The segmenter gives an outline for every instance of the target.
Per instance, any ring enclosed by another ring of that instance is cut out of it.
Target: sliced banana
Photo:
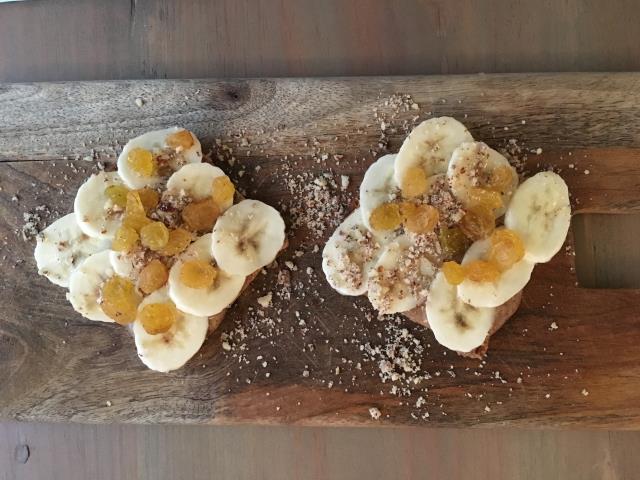
[[[161,334],[151,335],[146,332],[140,321],[136,320],[133,324],[133,334],[138,355],[141,361],[150,369],[161,372],[167,372],[175,370],[181,367],[198,352],[206,337],[209,322],[207,316],[197,316],[182,312],[178,309],[178,317],[176,322],[169,331]],[[164,303],[172,302],[165,287],[154,292],[145,298],[139,306],[138,311],[152,303]]]
[[[213,193],[213,180],[218,177],[225,176],[224,172],[219,168],[207,163],[191,163],[183,166],[172,175],[167,182],[167,191],[173,193],[185,192],[190,197],[196,201],[211,197]],[[222,206],[223,211],[230,207],[233,203],[233,197],[226,204]]]
[[[112,268],[117,275],[135,280],[145,264],[144,259],[144,250],[142,249],[129,253],[127,253],[111,250],[109,258]]]
[[[397,185],[401,185],[408,169],[414,167],[419,167],[423,169],[428,177],[437,174],[446,172],[452,152],[462,143],[473,141],[473,137],[462,123],[450,117],[438,117],[424,121],[415,127],[403,143],[397,155],[394,176]]]
[[[86,318],[97,321],[114,322],[102,310],[99,303],[101,286],[108,279],[114,275],[114,272],[109,259],[110,252],[107,250],[94,254],[88,257],[74,270],[69,279],[69,291],[66,296],[75,310]]]
[[[131,168],[128,162],[129,153],[136,147],[150,151],[155,155],[161,154],[159,162],[161,171],[165,169],[168,171],[167,176],[179,169],[182,165],[190,163],[201,163],[202,157],[201,144],[194,134],[190,132],[194,142],[190,148],[178,151],[168,147],[166,140],[168,136],[184,129],[177,127],[148,132],[130,140],[124,147],[117,161],[118,172],[127,186],[133,189],[140,189],[147,186],[154,186],[162,182],[163,177],[160,173],[148,177],[140,175]]]
[[[202,260],[210,262],[214,259],[211,252],[212,234],[206,234],[190,245],[180,257],[170,270],[168,283],[169,287],[169,295],[177,308],[189,314],[208,317],[217,314],[233,303],[240,293],[245,280],[245,275],[233,275],[228,273],[221,268],[214,284],[211,288],[191,288],[184,285],[180,280],[180,273],[185,260]]]
[[[74,213],[80,229],[86,234],[92,237],[104,239],[112,239],[119,226],[123,211],[106,196],[105,190],[112,185],[124,185],[117,172],[101,172],[91,176],[78,190],[74,202]]]
[[[451,191],[465,207],[470,207],[469,190],[474,187],[482,187],[490,177],[493,171],[499,167],[509,167],[512,177],[511,186],[500,193],[503,206],[494,211],[496,219],[503,215],[518,185],[518,174],[505,157],[482,142],[466,142],[457,147],[452,154],[447,173]]]
[[[365,173],[360,189],[359,197],[361,214],[363,219],[364,224],[369,230],[373,231],[369,220],[372,212],[381,204],[395,200],[399,194],[399,188],[394,178],[394,163],[396,156],[395,154],[389,154],[381,157],[369,167]]]
[[[429,326],[432,330],[437,341],[442,345],[452,350],[463,352],[469,352],[483,344],[494,322],[496,310],[495,308],[474,307],[462,301],[457,294],[457,287],[449,283],[442,272],[439,272],[432,283],[426,303],[426,313]]]
[[[497,307],[503,304],[523,289],[530,279],[535,264],[524,258],[502,273],[496,282],[477,282],[465,279],[458,287],[457,292],[459,298],[464,302],[476,307]],[[462,260],[463,265],[473,260],[484,259],[490,248],[491,244],[490,238],[472,243]]]
[[[90,237],[85,234],[78,225],[75,215],[71,213],[57,220],[46,228],[38,235],[34,255],[38,269],[38,273],[48,278],[52,283],[67,288],[69,284],[69,278],[73,270],[92,254],[105,250],[110,246],[108,241]]]
[[[437,264],[434,257],[437,253],[438,244],[435,235],[423,235],[403,234],[392,240],[383,248],[377,261],[369,271],[368,290],[368,297],[373,306],[382,314],[405,312],[417,306],[426,298],[431,282],[437,272]],[[429,256],[428,251],[434,253]]]
[[[213,256],[221,269],[231,274],[246,276],[271,263],[284,245],[285,237],[285,224],[279,212],[272,207],[256,200],[244,200],[229,208],[217,221],[213,229],[212,248]]]
[[[560,176],[552,172],[540,172],[522,183],[514,195],[505,216],[505,226],[517,232],[521,237],[525,245],[525,257],[529,262],[543,263],[549,261],[561,248],[566,238],[571,220],[571,211],[568,187]]]
[[[356,209],[345,219],[328,240],[322,252],[322,267],[328,282],[335,290],[344,295],[356,296],[364,294],[367,290],[368,272],[376,260],[380,251],[380,244],[364,224],[360,208]]]

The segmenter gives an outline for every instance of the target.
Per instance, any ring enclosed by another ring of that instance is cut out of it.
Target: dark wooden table
[[[205,0],[33,0],[0,5],[0,81],[12,82],[56,80],[255,76],[308,76],[374,74],[420,74],[541,71],[608,71],[637,70],[640,66],[640,7],[636,1],[520,1],[512,0],[402,1],[230,0],[213,2]],[[632,432],[472,431],[416,429],[353,429],[238,427],[162,427],[54,425],[8,423],[0,424],[0,480],[19,478],[211,478],[417,478],[500,478],[631,479],[640,471],[640,434]],[[640,224],[636,216],[624,218],[594,217],[577,226],[582,231],[584,268],[594,285],[637,285],[638,265],[620,263],[621,252],[637,244]],[[592,235],[593,231],[606,232],[606,239]]]

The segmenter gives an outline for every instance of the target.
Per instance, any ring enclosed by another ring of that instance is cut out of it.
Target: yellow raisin
[[[204,200],[187,205],[182,211],[181,216],[187,227],[193,231],[200,232],[212,230],[215,223],[220,214],[220,209],[211,197]]]
[[[151,303],[144,306],[139,313],[138,317],[143,327],[148,334],[153,335],[164,333],[170,330],[177,320],[178,316],[178,312],[175,306],[171,303]]]
[[[130,280],[117,276],[113,276],[104,283],[101,289],[101,298],[102,300],[101,307],[105,314],[118,323],[123,325],[131,323],[135,320],[138,306],[141,300],[140,296],[137,292],[134,285]]]
[[[169,236],[169,232],[166,226],[161,222],[156,221],[148,224],[141,228],[140,233],[140,238],[142,245],[154,251],[162,249],[168,242]]]
[[[502,165],[492,170],[487,183],[486,184],[486,188],[499,192],[506,193],[510,191],[513,187],[514,177],[514,171],[510,166]]]
[[[459,227],[449,227],[441,226],[439,234],[439,239],[445,258],[460,258],[467,250],[471,243]]]
[[[115,205],[121,208],[125,208],[126,205],[128,189],[122,185],[109,185],[105,190],[105,194],[110,201]]]
[[[208,262],[201,260],[192,260],[190,261],[186,261],[182,266],[180,273],[180,281],[188,287],[198,289],[211,287],[217,278],[218,272],[216,268]]]
[[[401,185],[402,195],[407,198],[416,197],[422,195],[426,192],[428,183],[427,176],[424,170],[419,167],[409,167],[405,173],[402,179]]]
[[[413,233],[422,234],[426,234],[432,232],[435,228],[439,221],[439,212],[435,207],[425,204],[418,204],[411,202],[403,202],[401,205],[401,210],[405,228]]]
[[[139,236],[135,229],[127,226],[123,225],[116,231],[114,239],[111,246],[112,250],[127,253],[132,251],[135,247],[139,239]]]
[[[167,244],[157,252],[164,256],[173,256],[178,254],[185,250],[188,247],[192,240],[192,234],[186,230],[181,228],[177,228],[169,231],[169,238]]]
[[[462,266],[464,270],[465,277],[470,280],[476,282],[494,282],[498,280],[500,276],[500,271],[496,265],[488,261],[482,260],[475,260],[467,263]]]
[[[443,262],[442,269],[443,273],[448,283],[454,285],[458,285],[464,281],[465,277],[465,271],[463,266],[458,263],[454,261]]]
[[[487,258],[491,262],[496,265],[499,269],[503,271],[510,268],[524,257],[525,251],[524,245],[520,237],[515,231],[503,228],[495,231],[491,237],[491,246]]]
[[[192,135],[189,131],[183,129],[176,132],[170,135],[166,138],[166,142],[168,146],[176,150],[188,149],[194,145],[194,139]]]
[[[138,232],[146,225],[152,221],[146,217],[144,207],[141,200],[140,195],[137,191],[129,191],[127,194],[127,198],[125,210],[125,214],[123,220],[123,225],[132,228]]]
[[[482,206],[494,210],[502,207],[503,205],[501,194],[499,192],[482,188],[472,187],[467,191],[470,206]]]
[[[468,210],[460,222],[459,226],[463,233],[469,238],[475,241],[489,237],[495,228],[495,219],[492,211],[484,206],[475,206]]]
[[[221,209],[228,205],[233,199],[235,191],[235,187],[227,175],[214,178],[212,186],[212,199]]]
[[[145,188],[137,190],[140,199],[144,209],[147,214],[152,210],[158,205],[159,201],[159,195],[157,191],[151,188],[145,187]]]
[[[143,177],[149,177],[153,176],[157,169],[157,163],[151,151],[140,148],[133,148],[128,154],[127,159],[127,163],[135,173]]]
[[[165,265],[161,261],[154,259],[145,266],[140,272],[138,280],[138,287],[143,293],[148,295],[165,285],[168,279],[168,271]]]
[[[400,227],[402,222],[402,218],[399,205],[395,203],[384,203],[375,208],[370,215],[370,221],[371,227],[375,230],[394,230]]]

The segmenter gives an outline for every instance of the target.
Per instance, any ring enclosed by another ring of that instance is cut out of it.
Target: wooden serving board
[[[320,267],[320,251],[334,224],[356,204],[357,190],[366,167],[382,152],[396,151],[405,134],[402,127],[433,115],[452,115],[465,123],[476,138],[500,148],[515,138],[528,154],[528,172],[554,165],[569,184],[576,212],[626,213],[640,210],[640,74],[531,75],[379,78],[150,81],[0,85],[0,269],[0,415],[23,420],[160,423],[275,423],[337,425],[409,424],[447,426],[496,425],[640,428],[640,293],[635,290],[584,289],[577,285],[570,242],[550,263],[536,267],[517,315],[493,337],[486,362],[457,357],[436,344],[430,332],[401,319],[377,319],[365,298],[340,297],[326,285]],[[176,124],[194,130],[203,141],[204,149],[252,197],[286,209],[291,244],[275,268],[268,269],[233,307],[219,329],[207,339],[200,353],[182,369],[166,375],[149,371],[138,361],[130,332],[122,327],[84,320],[65,302],[65,292],[37,275],[32,255],[34,242],[22,240],[23,214],[45,204],[51,213],[44,223],[71,211],[75,191],[101,161],[109,166],[126,140],[143,132]],[[309,197],[325,172],[339,184],[318,187],[321,205],[336,199],[328,208],[309,204]],[[323,233],[295,223],[296,218],[328,225]],[[273,305],[263,310],[255,299],[272,291]],[[278,278],[291,279],[289,302]],[[340,190],[340,175],[349,176],[348,189]],[[369,414],[372,407],[382,414],[377,421]],[[394,355],[405,360],[387,368]],[[381,118],[387,134],[381,143]],[[222,160],[234,156],[233,166]]]

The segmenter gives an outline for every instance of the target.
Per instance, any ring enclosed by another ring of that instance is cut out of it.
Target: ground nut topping
[[[444,176],[435,180],[432,184],[426,199],[428,203],[437,209],[440,215],[440,220],[448,226],[452,226],[460,222],[465,213],[461,203],[455,197],[451,191],[446,177]]]

